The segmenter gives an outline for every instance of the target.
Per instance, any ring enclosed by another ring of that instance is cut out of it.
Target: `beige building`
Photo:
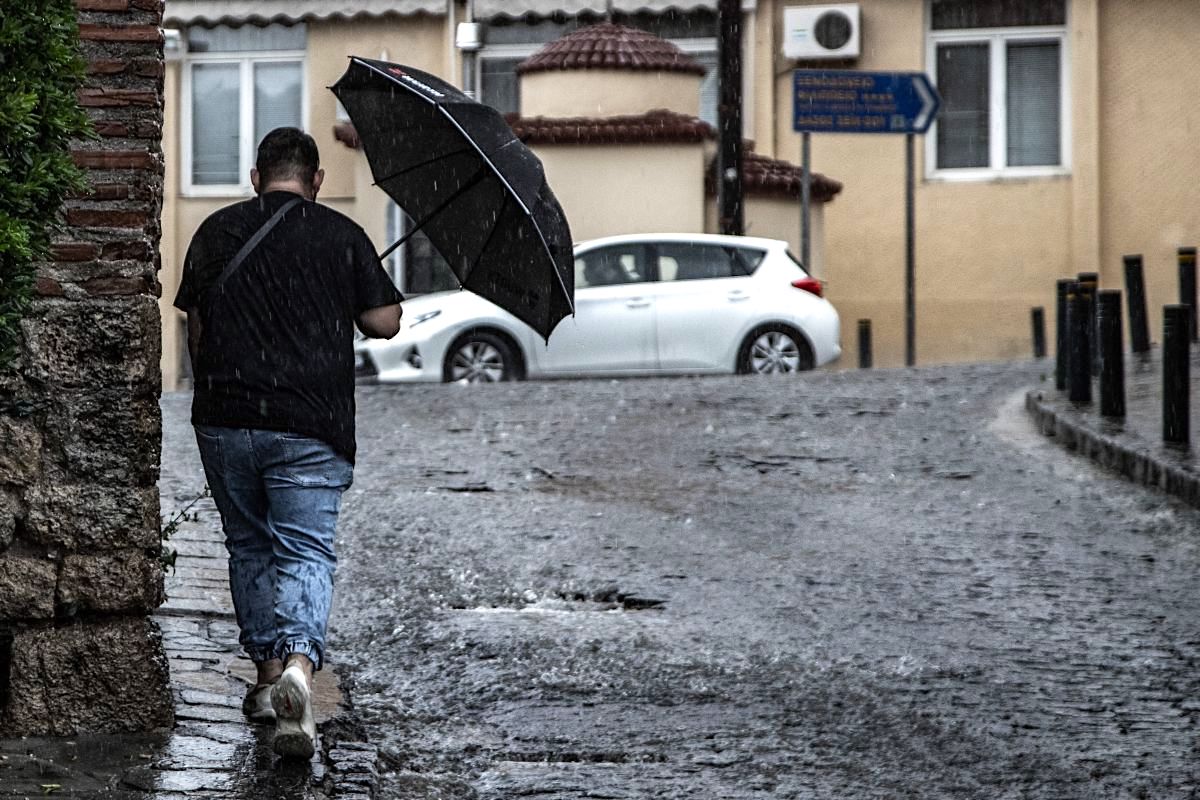
[[[1122,254],[1145,254],[1153,331],[1159,326],[1161,304],[1175,301],[1174,250],[1200,240],[1200,208],[1186,201],[1200,164],[1200,152],[1186,143],[1200,115],[1187,101],[1200,31],[1200,5],[1176,0],[872,0],[840,5],[857,11],[850,51],[817,52],[803,42],[794,9],[815,6],[807,0],[743,0],[745,134],[755,149],[748,163],[747,233],[797,240],[800,231],[796,186],[801,137],[792,130],[792,71],[797,68],[925,71],[943,95],[942,111],[928,135],[918,138],[916,173],[917,361],[923,363],[1022,357],[1030,351],[1029,308],[1043,305],[1053,325],[1054,278],[1099,270],[1104,285],[1120,288]],[[714,143],[700,122],[715,122],[716,0],[613,0],[614,21],[670,42],[700,69],[555,68],[522,72],[517,67],[562,37],[604,20],[605,0],[168,0],[167,177],[163,245],[164,382],[171,389],[182,370],[179,314],[169,307],[190,233],[213,208],[250,194],[247,175],[257,138],[278,124],[300,124],[317,137],[329,177],[321,199],[357,218],[382,248],[401,233],[406,220],[376,188],[328,87],[352,54],[402,62],[443,76],[505,112],[519,115],[513,127],[541,156],[578,239],[633,230],[714,230],[714,199],[705,189]],[[904,138],[890,135],[813,134],[813,171],[829,175],[816,203],[813,266],[842,316],[849,352],[855,319],[872,318],[877,365],[900,365],[904,355]],[[410,293],[446,285],[429,248],[417,238],[389,265]],[[461,22],[480,22],[479,50],[456,47]]]

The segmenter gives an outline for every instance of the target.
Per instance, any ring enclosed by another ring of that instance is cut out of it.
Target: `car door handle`
[[[741,290],[735,290],[728,293],[727,297],[732,302],[737,302],[749,299],[749,295]]]
[[[636,297],[628,300],[626,303],[627,308],[635,309],[648,307],[650,305],[650,301],[640,297]]]

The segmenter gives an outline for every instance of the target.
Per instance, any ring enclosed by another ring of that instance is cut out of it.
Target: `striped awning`
[[[518,17],[528,14],[540,16],[547,16],[557,13],[572,15],[583,12],[604,13],[607,7],[606,0],[475,0],[475,15],[479,18],[498,16]],[[671,9],[685,11],[704,9],[716,11],[717,0],[612,0],[613,11],[629,13],[642,12],[662,12]]]
[[[386,15],[446,14],[447,0],[165,0],[164,24],[171,26],[233,24],[278,22],[289,23],[337,18],[378,17]],[[607,10],[607,0],[475,0],[474,11],[476,18],[485,20],[497,16],[520,17],[525,15],[544,16],[559,14],[571,16],[587,12],[602,14]],[[612,0],[612,10],[623,13],[706,10],[715,11],[719,0]],[[757,0],[742,0],[742,10],[754,10]]]
[[[445,14],[447,0],[166,0],[163,25],[170,26],[237,24],[294,23],[334,18],[377,17],[386,15]]]

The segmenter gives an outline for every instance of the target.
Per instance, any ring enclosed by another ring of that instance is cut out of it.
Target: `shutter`
[[[689,53],[689,55],[705,67],[706,72],[700,87],[699,115],[702,120],[715,126],[718,122],[719,84],[718,57],[716,53]]]
[[[213,185],[238,184],[240,179],[240,65],[236,63],[198,64],[192,65],[192,183],[196,185]]]
[[[301,92],[302,78],[300,62],[258,62],[254,66],[255,147],[267,133],[279,127],[301,127]]]
[[[1009,44],[1007,50],[1007,166],[1055,166],[1061,164],[1061,105],[1060,44],[1056,42],[1045,42]]]

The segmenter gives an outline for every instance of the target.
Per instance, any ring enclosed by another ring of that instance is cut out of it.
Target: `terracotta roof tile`
[[[510,115],[507,120],[517,137],[527,144],[628,144],[651,143],[696,143],[715,138],[715,131],[712,126],[694,117],[664,110],[657,110],[640,115],[588,118],[549,118],[541,117],[523,118]]]
[[[763,196],[771,196],[797,200],[801,198],[803,169],[789,162],[768,157],[747,151],[743,153],[742,173],[743,177],[743,190],[748,193]],[[843,184],[820,173],[812,173],[811,196],[814,202],[829,202],[842,190]],[[707,193],[716,195],[716,160],[713,159],[706,182]]]
[[[564,70],[614,70],[682,72],[703,76],[706,71],[704,66],[673,44],[650,33],[629,27],[607,23],[602,23],[580,29],[548,44],[535,54],[518,65],[517,72],[524,75],[533,72]]]

